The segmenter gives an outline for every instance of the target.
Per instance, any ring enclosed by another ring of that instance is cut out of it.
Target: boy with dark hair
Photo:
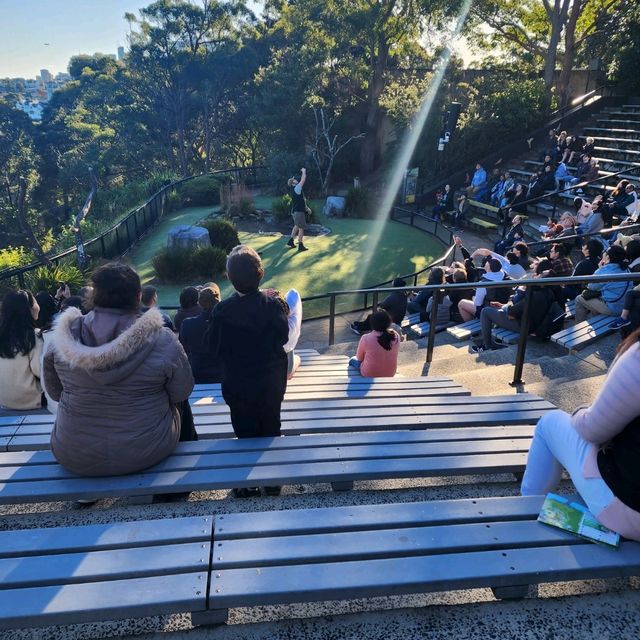
[[[209,337],[211,353],[223,362],[225,371],[222,386],[222,394],[229,407],[233,429],[238,438],[280,436],[280,410],[287,383],[287,356],[284,350],[289,331],[285,302],[258,289],[265,273],[259,255],[251,248],[241,244],[232,250],[227,259],[226,267],[227,275],[236,292],[231,296],[216,305],[213,311]],[[258,488],[235,489],[236,497],[248,497],[259,493]],[[281,487],[265,487],[267,494],[279,494]]]

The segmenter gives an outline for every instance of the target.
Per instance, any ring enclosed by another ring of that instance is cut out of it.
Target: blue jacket
[[[588,284],[588,288],[592,290],[601,292],[601,298],[614,313],[618,315],[623,311],[625,294],[633,286],[632,282],[617,281],[619,282],[591,283]],[[626,269],[621,269],[619,265],[615,263],[609,263],[597,269],[593,275],[606,275],[628,273]]]
[[[559,163],[554,174],[556,179],[561,180],[571,175],[568,170],[566,166],[562,161],[561,163]]]
[[[206,334],[211,313],[210,311],[205,311],[197,316],[184,319],[180,327],[179,338],[184,348],[190,363],[196,384],[207,384],[221,382],[224,377],[224,368],[220,359],[214,355],[210,354],[206,340]]]
[[[477,169],[474,173],[471,183],[472,186],[476,187],[484,185],[487,181],[487,172],[483,169]]]

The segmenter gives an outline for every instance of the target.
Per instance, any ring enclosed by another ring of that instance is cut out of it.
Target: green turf
[[[418,271],[444,252],[442,245],[427,234],[403,224],[385,221],[378,245],[372,246],[369,236],[374,224],[371,220],[327,218],[320,213],[318,222],[333,230],[329,236],[311,237],[306,241],[309,251],[302,253],[287,248],[283,236],[240,232],[240,240],[260,252],[265,266],[264,285],[285,291],[293,286],[305,297],[334,290],[368,287],[399,275]],[[194,223],[210,214],[213,207],[182,209],[160,224],[130,256],[130,260],[141,275],[143,283],[153,279],[152,256],[165,244],[168,230],[172,225]],[[194,282],[178,286],[158,285],[160,304],[166,306],[178,305],[178,295],[181,288]],[[328,301],[305,305],[306,316],[328,312]],[[271,199],[260,197],[255,199],[258,207],[269,208]],[[231,292],[229,282],[219,282],[224,296]],[[345,299],[339,309],[354,303]],[[321,203],[317,202],[316,210],[321,211]]]

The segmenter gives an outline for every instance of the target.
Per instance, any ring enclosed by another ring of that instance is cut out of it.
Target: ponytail
[[[374,331],[380,331],[381,335],[377,338],[378,344],[388,351],[390,351],[392,345],[397,339],[396,333],[390,328],[391,322],[391,318],[386,310],[379,310],[371,316],[370,324]]]

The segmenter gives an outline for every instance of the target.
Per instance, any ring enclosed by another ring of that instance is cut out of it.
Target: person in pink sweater
[[[380,310],[371,315],[370,323],[373,331],[361,337],[358,346],[356,356],[350,360],[349,366],[359,370],[364,377],[393,377],[396,373],[398,356],[401,338],[391,327],[391,316],[384,310]]]
[[[563,467],[567,470],[577,490],[589,509],[601,523],[626,538],[640,542],[640,328],[631,334],[621,345],[602,388],[591,406],[577,409],[572,415],[562,411],[551,411],[538,421],[521,487],[521,495],[540,495],[553,490],[559,483]]]

